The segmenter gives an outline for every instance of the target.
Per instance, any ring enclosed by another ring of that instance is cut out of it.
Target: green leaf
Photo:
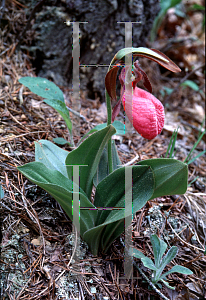
[[[125,135],[127,132],[126,125],[121,122],[117,120],[115,120],[112,124],[113,126],[116,130],[116,135]],[[84,138],[90,134],[97,131],[101,130],[107,127],[107,123],[102,123],[97,125],[87,133],[84,137]]]
[[[154,174],[155,180],[155,188],[154,193],[151,198],[152,199],[162,196],[167,195],[183,194],[185,193],[187,189],[188,173],[188,169],[186,164],[180,161],[173,159],[161,158],[157,158],[159,159],[151,159],[142,161],[137,164],[140,165],[144,165],[151,166],[152,169]]]
[[[152,235],[151,234],[150,239],[152,246],[154,255],[155,265],[157,267],[159,266],[161,258],[159,254],[160,252],[160,241],[158,237],[156,236],[158,235]]]
[[[97,224],[95,228],[87,231],[84,235],[84,238],[89,245],[91,250],[94,255],[97,255],[100,245],[100,236],[102,240],[101,245],[102,250],[106,251],[118,234],[124,230],[124,218],[130,215],[130,212],[127,205],[125,209],[125,167],[121,167],[113,172],[99,183],[96,190],[94,205],[99,209],[95,224]],[[132,182],[131,186],[127,192],[132,193],[133,203],[133,214],[144,206],[153,193],[154,183],[153,173],[149,166],[132,166],[126,168],[132,168]]]
[[[167,288],[174,290],[175,290],[175,287],[170,286],[168,282],[162,279],[161,280]]]
[[[153,25],[151,32],[151,33],[150,37],[152,42],[154,41],[158,30],[169,8],[173,7],[180,3],[183,0],[161,0],[160,5],[161,9],[159,13],[155,19]]]
[[[124,233],[125,227],[125,219],[120,219],[117,221],[111,223],[111,222],[109,223],[110,220],[109,219],[104,223],[108,223],[109,224],[107,224],[104,228],[104,232],[103,230],[101,237],[101,241],[100,248],[101,248],[103,253],[107,253],[108,250],[110,246],[115,239],[120,236],[123,231]]]
[[[71,134],[72,126],[72,124],[70,118],[69,112],[64,101],[64,97],[62,91],[52,82],[44,78],[38,77],[23,77],[18,81],[27,87],[34,93],[44,98],[44,102],[51,106],[52,107],[57,110],[57,111],[63,118]]]
[[[193,158],[187,162],[187,166],[188,165],[192,163],[198,158],[205,154],[206,152],[206,150],[204,150],[201,152]]]
[[[192,185],[199,177],[200,176],[196,176],[188,185],[188,187]]]
[[[199,91],[199,87],[195,82],[190,80],[188,80],[184,81],[181,85],[182,86],[187,86],[191,88],[195,91]]]
[[[0,199],[3,199],[4,197],[4,191],[1,184],[0,185]]]
[[[70,146],[70,143],[65,139],[61,137],[56,137],[58,138],[53,138],[53,142],[57,144],[62,145],[69,144]]]
[[[175,257],[178,251],[178,248],[176,246],[172,246],[168,251],[164,257],[163,258],[161,263],[161,267],[165,266],[164,267],[172,261]]]
[[[157,269],[154,264],[152,260],[147,257],[143,257],[142,259],[141,257],[141,260],[144,266],[152,270],[156,271]]]
[[[161,91],[163,91],[163,97],[165,95],[164,90],[168,96],[169,95],[173,92],[174,89],[166,87],[165,85]]]
[[[203,6],[199,4],[193,4],[192,7],[189,8],[189,10],[199,10],[204,11],[205,10],[205,6]]]
[[[32,162],[19,167],[18,166],[18,170],[31,181],[39,186],[48,192],[52,196],[56,199],[56,201],[60,204],[67,214],[71,220],[73,219],[72,204],[74,183],[57,170],[47,168],[43,163],[37,162]],[[95,226],[96,210],[92,210],[96,207],[92,204],[89,200],[83,190],[80,189],[79,195],[80,203],[80,207],[91,207],[91,209],[85,210],[80,210],[80,233],[83,237],[83,233],[89,229]]]
[[[116,135],[124,135],[128,132],[127,131],[125,124],[124,124],[121,122],[117,120],[116,120],[111,124],[115,127],[116,131]]]
[[[107,176],[109,175],[108,160],[108,154],[107,147],[105,147],[102,153],[100,161],[98,166],[97,171],[94,177],[94,180],[93,180],[95,187]],[[112,154],[113,170],[115,170],[121,166],[121,162],[118,155],[115,143],[116,142],[112,141]]]
[[[155,275],[155,280],[158,281],[160,277],[160,276],[167,264],[169,264],[175,257],[178,251],[178,248],[176,246],[172,246],[168,251],[164,257],[163,258]]]
[[[182,0],[161,0],[160,7],[161,5],[161,9],[165,11],[166,13],[167,11],[167,10],[179,4]]]
[[[52,169],[58,170],[60,172],[66,177],[68,177],[66,168],[65,163],[66,158],[69,152],[65,150],[60,148],[51,142],[46,140],[40,140],[37,142],[35,142],[35,161],[43,163],[47,168]]]
[[[145,256],[143,253],[135,248],[131,248],[130,247],[129,252],[130,255],[135,257],[139,259],[146,257]]]
[[[43,101],[52,107],[61,115],[65,122],[70,132],[71,132],[72,128],[72,123],[70,119],[70,115],[65,103],[60,100],[56,99],[46,99]]]
[[[98,184],[109,174],[108,167],[108,154],[107,147],[105,147],[103,151],[98,165],[97,170],[93,179],[94,186],[97,187]]]
[[[178,4],[175,9],[175,13],[178,17],[185,18],[186,20],[187,16],[186,13],[182,10],[182,6],[180,3],[180,7]]]
[[[150,41],[153,42],[154,42],[159,28],[164,19],[166,13],[164,9],[161,9],[159,13],[155,19],[153,23],[153,25],[152,29],[150,33]]]
[[[158,269],[159,268],[163,254],[164,254],[167,248],[167,244],[162,240],[158,238],[158,236],[154,234],[153,236],[152,234],[150,238],[153,249],[154,257],[155,261],[155,265]]]
[[[191,275],[194,273],[191,270],[185,267],[178,265],[176,265],[173,267],[167,272],[160,276],[160,279],[165,279],[167,275],[171,274],[176,272],[179,273],[186,275]]]
[[[161,290],[162,288],[162,284],[158,283],[156,283],[157,287]]]
[[[103,124],[99,124],[94,127],[94,128],[89,131],[89,134],[103,129],[107,127],[107,123],[101,123]]]
[[[23,77],[19,79],[19,82],[27,87],[34,93],[44,98],[52,100],[52,99],[56,99],[64,103],[64,97],[62,91],[52,82],[44,78],[38,77]]]
[[[121,167],[114,171],[108,176],[98,184],[96,191],[94,203],[95,207],[106,207],[113,208],[117,207],[123,209],[123,211],[114,210],[99,210],[97,218],[97,225],[101,224],[109,219],[114,219],[116,221],[126,216],[127,212],[128,211],[124,211],[125,205],[125,168],[132,168],[132,185],[127,192],[132,190],[133,204],[133,212],[137,211],[143,207],[147,201],[148,197],[152,195],[154,185],[153,172],[149,167],[145,166],[130,166],[126,167]]]
[[[66,165],[68,176],[71,180],[73,172],[73,168],[69,165],[81,165],[80,170],[80,186],[86,193],[88,197],[90,197],[93,184],[93,178],[96,172],[101,156],[105,146],[111,137],[116,131],[112,125],[110,125],[105,128],[101,130],[94,133],[89,137],[81,144],[74,150],[69,153],[66,159]]]

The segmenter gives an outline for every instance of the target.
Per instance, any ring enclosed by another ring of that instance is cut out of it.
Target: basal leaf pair
[[[109,175],[105,170],[105,165],[100,163],[105,151],[105,146],[110,138],[115,132],[115,128],[111,125],[94,133],[89,137],[76,149],[70,152],[62,149],[48,141],[42,140],[35,143],[35,162],[31,162],[17,169],[30,180],[44,189],[54,197],[61,205],[71,220],[73,220],[72,205],[74,185],[73,178],[74,166],[79,166],[78,170],[80,180],[78,188],[79,192],[80,208],[80,233],[82,237],[88,244],[93,254],[97,255],[100,250],[106,252],[111,244],[124,230],[124,220],[130,213],[125,203],[126,168],[132,168],[132,181],[129,185],[133,207],[133,214],[143,207],[147,201],[159,196],[171,194],[181,194],[185,192],[187,188],[187,165],[179,161],[171,159],[158,159],[141,161],[138,165],[127,167],[116,165],[117,168]],[[91,200],[91,193],[94,180],[96,184],[96,191],[93,204]],[[114,161],[119,162],[118,154],[114,150],[113,155]],[[108,159],[104,157],[104,162],[108,164]]]

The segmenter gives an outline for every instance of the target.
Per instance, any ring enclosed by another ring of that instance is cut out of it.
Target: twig
[[[93,295],[90,291],[88,285],[87,286],[86,282],[84,282],[78,277],[79,286],[81,287],[80,293],[81,295],[81,289],[82,291],[81,283],[83,287],[84,285],[84,288],[87,292],[89,296],[93,296]]]
[[[19,300],[21,295],[22,295],[23,292],[30,281],[31,281],[32,277],[30,277],[21,290],[17,296],[16,300]]]
[[[116,286],[118,291],[121,298],[121,300],[123,300],[122,294],[120,289],[113,275],[110,264],[109,263],[109,268],[113,281],[114,282]]]
[[[131,165],[136,161],[139,159],[139,155],[137,154],[135,158],[134,158],[130,161],[123,165],[123,167]]]
[[[23,202],[24,205],[23,205],[27,213],[33,222],[37,224],[38,225],[40,234],[42,238],[43,248],[43,252],[45,257],[45,241],[44,237],[38,216],[36,212],[32,206],[27,200],[22,191],[19,190],[16,186],[11,183],[12,186],[21,194]],[[33,213],[28,209],[28,203],[31,208],[33,212]]]
[[[34,270],[38,264],[40,260],[41,259],[43,254],[41,253],[39,256],[32,264],[28,269],[23,272],[23,274],[27,273],[33,266],[33,270],[30,275],[30,278]]]
[[[205,65],[206,64],[202,64],[202,65],[197,67],[197,68],[194,69],[184,77],[181,79],[179,83],[168,96],[164,102],[165,105],[168,101],[169,101],[171,97],[179,88],[184,81],[185,81],[193,74],[198,70],[204,67]]]
[[[44,133],[48,131],[36,131],[34,132],[29,132],[15,136],[13,136],[1,139],[1,143],[4,142],[6,142],[20,137],[31,134],[40,133]]]
[[[69,263],[67,265],[67,269],[71,263],[73,258],[76,251],[77,239],[77,231],[75,226],[75,231],[76,235],[75,233],[76,238],[74,250],[70,259]],[[48,290],[49,290],[49,287],[46,287],[45,289],[38,294],[38,296],[35,296],[31,299],[34,299],[38,297]],[[58,280],[67,270],[63,270],[57,277],[54,281],[56,283]]]
[[[86,118],[81,114],[78,112],[72,109],[67,106],[67,109],[72,113],[80,118],[82,118],[84,122],[87,122]]]
[[[81,284],[80,285],[80,281],[79,284],[81,297],[83,300],[85,299],[84,295]]]
[[[102,277],[96,274],[94,274],[96,275],[91,277],[99,284],[99,280],[101,284],[105,291],[109,296],[112,300],[112,296],[106,285],[104,283]]]
[[[192,247],[193,249],[198,250],[204,252],[205,250],[206,249],[202,249],[188,243],[181,238],[176,232],[171,225],[167,219],[167,223],[170,227],[175,235],[179,238],[182,243],[187,245],[188,247]]]

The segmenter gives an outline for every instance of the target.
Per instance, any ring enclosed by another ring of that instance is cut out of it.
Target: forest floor
[[[18,172],[16,167],[35,160],[34,142],[43,139],[51,141],[55,138],[62,137],[68,140],[68,131],[60,115],[40,98],[22,86],[18,81],[22,76],[36,76],[32,64],[32,58],[22,50],[16,50],[17,37],[16,32],[21,32],[26,24],[24,13],[17,1],[13,1],[13,8],[7,10],[7,25],[1,26],[0,53],[0,111],[1,115],[0,130],[0,182],[5,195],[1,200],[1,245],[0,268],[1,272],[0,293],[1,299],[143,299],[160,299],[160,295],[151,289],[140,273],[134,267],[133,281],[120,278],[124,276],[124,249],[118,238],[107,253],[93,257],[85,243],[81,241],[81,269],[78,273],[68,265],[73,252],[72,223],[60,206],[49,194],[30,182]],[[204,130],[205,106],[205,36],[202,25],[203,13],[197,9],[187,10],[186,17],[177,15],[172,8],[160,27],[156,41],[147,47],[158,49],[167,55],[182,69],[181,73],[172,74],[168,71],[163,70],[155,63],[144,58],[140,60],[141,66],[147,74],[153,87],[153,93],[165,105],[165,125],[161,134],[151,141],[146,140],[133,130],[127,121],[128,133],[123,136],[114,136],[122,165],[136,158],[135,162],[146,159],[165,157],[173,131],[178,128],[177,140],[175,145],[174,158],[183,162]],[[174,265],[178,264],[186,267],[193,271],[193,275],[187,276],[176,273],[168,276],[170,285],[175,287],[174,291],[163,286],[160,291],[168,299],[206,299],[206,168],[205,153],[188,165],[188,189],[184,195],[165,196],[150,201],[135,215],[132,223],[133,231],[133,245],[153,260],[154,258],[149,237],[152,232],[162,235],[169,247],[178,246],[178,253],[174,260],[165,268],[166,272]],[[74,143],[78,142],[82,136],[96,125],[106,121],[106,106],[97,99],[89,100],[84,92],[81,92],[81,114],[85,117],[79,119],[80,136],[74,136]],[[193,158],[205,150],[205,134],[193,152]],[[72,91],[61,87],[64,93],[66,104],[70,105]],[[150,278],[150,272],[137,260],[139,267]],[[61,148],[72,151],[67,144]],[[123,111],[118,118],[123,121]],[[120,237],[124,241],[124,233]]]

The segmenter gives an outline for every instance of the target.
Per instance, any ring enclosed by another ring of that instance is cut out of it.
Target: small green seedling
[[[174,154],[175,144],[177,139],[178,131],[179,127],[176,129],[175,129],[173,133],[168,146],[167,151],[165,155],[165,159],[169,154],[169,158],[174,158],[176,152],[176,150]]]
[[[204,150],[194,157],[192,159],[191,157],[194,151],[201,140],[205,134],[206,132],[206,130],[204,130],[198,137],[197,141],[194,145],[184,161],[184,163],[186,163],[188,165],[192,163],[198,158],[206,153],[206,150]],[[165,157],[174,158],[176,151],[173,150],[175,150],[175,146],[177,139],[178,131],[179,127],[176,129],[175,129],[170,140],[165,156]],[[201,129],[200,133],[202,131],[202,127],[201,125]]]
[[[204,150],[198,154],[198,155],[191,159],[191,156],[193,152],[203,137],[205,135],[206,131],[205,129],[199,137],[197,141],[194,145],[193,148],[192,148],[184,162],[185,163],[188,165],[192,163],[198,158],[206,153],[206,150]]]
[[[163,274],[162,273],[166,266],[168,264],[174,259],[178,251],[178,249],[176,246],[172,246],[169,250],[165,256],[164,254],[168,245],[156,235],[155,234],[150,236],[150,238],[153,249],[155,263],[149,258],[147,257],[141,252],[139,250],[130,248],[130,254],[131,254],[135,257],[141,259],[142,262],[145,267],[153,271],[152,274],[151,278],[151,282],[155,285],[159,286],[161,289],[161,284],[157,283],[160,281],[166,285],[169,288],[174,290],[175,288],[169,285],[167,281],[165,281],[167,275],[177,272],[182,274],[189,275],[193,274],[193,272],[189,269],[185,267],[178,265],[176,265],[171,269]]]

